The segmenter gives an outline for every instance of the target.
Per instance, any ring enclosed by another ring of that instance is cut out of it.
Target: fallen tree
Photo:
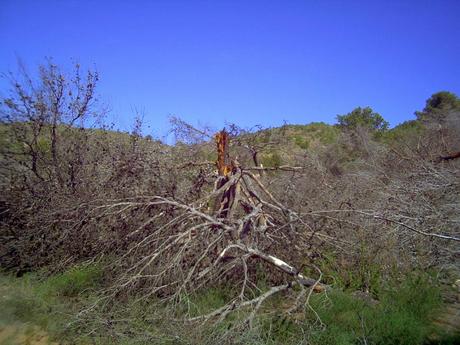
[[[142,291],[142,299],[154,295],[166,300],[177,300],[203,287],[224,282],[235,287],[239,285],[238,291],[228,305],[206,315],[185,317],[190,320],[208,320],[219,315],[222,320],[229,312],[252,305],[257,310],[268,297],[297,285],[302,287],[299,297],[292,301],[293,305],[306,296],[304,288],[320,293],[328,289],[320,280],[305,276],[302,271],[304,265],[309,264],[307,248],[324,241],[341,242],[326,234],[309,230],[306,219],[312,215],[304,216],[286,207],[273,196],[253,172],[254,167],[246,168],[240,166],[237,159],[230,159],[228,149],[229,135],[223,130],[216,135],[218,157],[216,165],[218,173],[214,189],[204,197],[189,204],[169,198],[158,196],[147,197],[142,200],[124,201],[97,206],[93,210],[92,218],[122,213],[141,208],[155,210],[155,215],[134,231],[127,235],[127,239],[139,238],[115,264],[122,273],[110,293],[116,294],[127,289]],[[274,286],[263,293],[258,289],[256,266],[262,264],[269,280]],[[283,166],[281,170],[297,171],[301,168]],[[259,171],[265,168],[255,167]],[[307,260],[299,262],[302,257]]]
[[[154,195],[90,206],[89,218],[94,219],[139,213],[148,213],[153,215],[133,231],[125,236],[130,245],[113,266],[118,271],[118,279],[109,292],[110,297],[128,291],[134,291],[142,301],[154,295],[162,301],[183,301],[185,297],[204,288],[221,284],[232,287],[234,294],[225,305],[209,313],[201,315],[185,314],[183,318],[189,321],[223,320],[228,314],[244,308],[253,308],[247,321],[251,325],[255,314],[270,296],[289,291],[289,296],[285,296],[287,306],[284,310],[288,313],[307,303],[312,292],[326,292],[330,287],[321,282],[322,273],[316,266],[311,252],[325,245],[337,248],[351,256],[356,249],[354,245],[327,232],[328,227],[314,228],[310,225],[319,219],[335,222],[347,222],[344,216],[352,214],[378,222],[395,223],[416,234],[447,240],[459,241],[456,237],[422,232],[399,221],[378,215],[375,211],[351,208],[305,212],[299,212],[286,206],[271,193],[254,171],[277,169],[258,167],[242,167],[236,158],[231,158],[229,152],[229,136],[224,130],[215,136],[218,155],[216,166],[217,173],[214,188],[204,196],[189,203],[169,197]],[[261,291],[258,286],[261,266],[263,270],[263,276],[271,286],[267,291]],[[302,167],[280,166],[280,170],[295,173],[302,171]],[[306,275],[306,267],[317,276],[313,277]]]

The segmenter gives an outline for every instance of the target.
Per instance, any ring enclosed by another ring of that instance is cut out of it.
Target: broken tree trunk
[[[218,174],[218,178],[215,185],[215,191],[219,190],[228,183],[232,175],[235,174],[238,168],[238,163],[234,160],[230,161],[229,148],[229,134],[224,129],[215,135],[215,139],[217,147],[217,162],[216,162]],[[217,218],[231,218],[233,215],[236,204],[237,206],[240,189],[240,182],[237,180],[231,184],[224,190],[215,197],[213,204],[212,213],[216,215]]]

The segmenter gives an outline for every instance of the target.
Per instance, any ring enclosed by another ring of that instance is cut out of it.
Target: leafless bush
[[[93,200],[129,197],[146,190],[163,194],[171,193],[169,175],[161,172],[164,164],[160,162],[160,144],[151,140],[142,140],[137,133],[127,134],[115,132],[104,128],[92,128],[94,122],[99,124],[105,109],[98,106],[95,90],[99,75],[95,72],[82,73],[79,65],[75,66],[73,74],[69,75],[63,72],[50,61],[39,69],[38,82],[34,82],[24,68],[19,77],[8,75],[12,88],[9,96],[1,99],[1,123],[2,135],[0,180],[5,192],[1,197],[2,209],[1,263],[3,267],[16,268],[21,271],[53,263],[69,263],[112,248],[112,239],[107,239],[97,231],[82,232],[80,223],[85,219],[85,205]],[[72,212],[79,205],[78,212]]]

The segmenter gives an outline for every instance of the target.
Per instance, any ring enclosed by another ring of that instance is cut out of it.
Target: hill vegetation
[[[3,322],[32,322],[68,343],[127,344],[216,344],[400,344],[453,343],[459,339],[433,326],[432,320],[442,312],[442,296],[449,296],[452,283],[459,278],[460,202],[460,99],[446,91],[433,94],[416,118],[390,129],[387,121],[369,107],[359,107],[337,118],[337,124],[316,123],[246,130],[232,124],[216,136],[207,129],[196,128],[175,117],[170,122],[177,141],[172,146],[142,135],[142,123],[137,119],[131,133],[116,132],[103,125],[104,109],[97,102],[96,88],[99,77],[94,71],[82,72],[78,65],[72,75],[65,75],[56,65],[41,66],[38,81],[26,75],[10,76],[12,93],[0,100],[0,181],[3,192],[0,196],[0,264],[5,273],[2,279],[6,297],[0,304],[6,312]]]

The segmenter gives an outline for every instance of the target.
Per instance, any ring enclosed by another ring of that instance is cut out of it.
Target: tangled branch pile
[[[386,133],[359,126],[351,128],[328,127],[334,134],[334,141],[307,150],[290,137],[296,127],[246,132],[230,125],[230,133],[220,132],[216,138],[218,155],[206,134],[174,118],[174,123],[184,140],[171,147],[141,136],[139,125],[129,134],[102,129],[90,129],[90,124],[98,119],[94,110],[96,74],[90,72],[83,78],[78,67],[73,78],[66,77],[52,64],[41,68],[40,83],[36,85],[28,78],[21,82],[12,78],[12,96],[2,100],[2,158],[1,181],[4,192],[1,198],[1,266],[19,273],[45,266],[58,270],[77,262],[102,256],[109,258],[113,281],[107,293],[113,297],[128,293],[143,299],[154,297],[164,301],[181,301],[186,296],[202,289],[222,285],[232,286],[233,295],[225,306],[203,315],[184,315],[189,320],[222,319],[237,308],[251,308],[249,324],[269,296],[283,292],[287,314],[308,303],[311,291],[326,291],[339,276],[344,285],[371,294],[379,287],[374,275],[385,276],[419,267],[456,268],[458,263],[460,179],[459,162],[454,156],[460,145],[458,108],[445,110],[442,120],[430,118],[432,110],[426,109],[416,124]],[[259,284],[263,279],[270,287],[262,291]]]

